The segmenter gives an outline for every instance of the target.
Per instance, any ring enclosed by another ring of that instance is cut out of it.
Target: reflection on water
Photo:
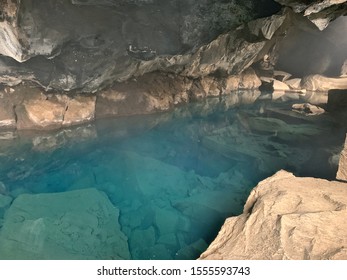
[[[299,99],[286,96],[274,102],[269,99],[269,95],[256,92],[243,92],[221,99],[209,99],[177,108],[172,112],[157,115],[101,120],[89,125],[47,133],[21,132],[2,132],[0,139],[0,259],[195,259],[203,251],[216,235],[226,217],[239,214],[250,191],[259,181],[280,169],[285,169],[301,176],[316,176],[332,179],[336,174],[338,156],[346,128],[328,114],[314,117],[306,117],[290,111],[291,104]]]

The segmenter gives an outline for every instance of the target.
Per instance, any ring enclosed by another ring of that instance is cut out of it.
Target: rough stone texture
[[[95,119],[95,114],[96,96],[85,96],[79,95],[72,98],[65,95],[59,95],[58,98],[65,102],[65,109],[64,118],[62,124],[63,126],[67,126],[79,124],[91,121]]]
[[[75,125],[94,120],[95,116],[96,95],[79,95],[77,94],[68,96],[64,94],[52,93],[47,93],[43,91],[38,87],[31,84],[26,84],[13,87],[6,87],[4,90],[0,90],[0,129],[5,130],[9,130],[16,128],[21,130],[26,129],[53,129]]]
[[[285,259],[294,259],[298,260],[309,259],[347,259],[347,238],[346,234],[347,226],[345,222],[347,198],[347,184],[343,183],[312,178],[297,178],[292,174],[285,171],[280,171],[273,176],[259,183],[257,187],[252,191],[245,205],[243,213],[239,216],[227,219],[217,237],[205,252],[201,255],[200,259],[270,259],[274,260]]]
[[[320,75],[309,75],[311,76],[304,77],[301,82],[301,87],[304,89],[312,91],[328,91],[334,89],[347,89],[347,77],[345,77],[331,78]]]
[[[193,55],[201,46],[214,40],[217,36],[253,19],[271,14],[280,8],[270,0],[246,1],[193,0],[185,1],[181,0],[165,1],[158,0],[144,1],[123,0],[119,1],[67,1],[63,0],[33,1],[1,0],[0,29],[0,53],[4,55],[0,60],[0,72],[2,81],[12,85],[26,79],[34,80],[47,89],[71,90],[78,89],[88,92],[92,92],[113,83],[158,70],[177,73],[182,72],[187,64],[192,66],[197,57]],[[248,43],[236,42],[239,49]],[[147,55],[151,50],[154,54],[151,58]],[[197,74],[192,68],[188,73]],[[206,68],[204,75],[210,74]],[[135,48],[138,52],[130,51]]]
[[[318,106],[310,104],[311,103],[304,103],[302,104],[293,104],[292,106],[292,110],[306,115],[320,115],[326,112],[325,111],[323,108],[322,108]]]
[[[347,181],[347,138],[346,136],[346,141],[344,147],[344,148],[341,153],[339,161],[339,165],[336,178],[339,180]]]
[[[301,90],[301,79],[299,78],[293,78],[295,79],[290,79],[285,81],[285,84],[287,84],[291,90]]]
[[[283,5],[290,6],[295,12],[302,13],[306,16],[321,30],[327,27],[330,21],[334,20],[338,16],[346,14],[346,0],[315,0],[311,1],[295,0],[274,0]]]
[[[235,95],[237,90],[257,90],[262,83],[253,69],[249,68],[238,75],[228,75],[221,77],[208,76],[195,79],[169,74],[157,73],[150,73],[123,83],[116,83],[111,87],[96,94],[64,94],[53,92],[48,93],[31,83],[10,87],[0,90],[0,129],[9,130],[15,128],[21,130],[36,129],[34,130],[54,129],[70,126],[92,121],[96,118],[115,116],[124,116],[144,114],[165,111],[180,103],[184,103],[201,98],[210,96]]]
[[[119,210],[112,205],[105,194],[95,189],[85,189],[71,192],[48,194],[38,194],[34,195],[24,194],[16,198],[6,213],[3,225],[0,232],[0,259],[84,259],[88,258],[97,259],[130,259],[126,235],[122,233],[118,222]]]

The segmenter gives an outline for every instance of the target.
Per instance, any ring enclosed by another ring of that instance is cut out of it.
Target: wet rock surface
[[[200,257],[200,259],[290,259],[302,260],[307,259],[347,259],[347,254],[346,248],[347,240],[345,233],[347,229],[344,220],[346,213],[346,184],[338,182],[312,178],[299,178],[285,171],[281,171],[261,182],[253,190],[248,198],[242,215],[227,219],[216,239]]]
[[[111,88],[101,91],[96,94],[63,94],[56,92],[46,92],[34,84],[24,84],[13,87],[7,87],[0,91],[0,110],[0,130],[11,130],[15,129],[22,130],[40,130],[57,129],[90,122],[98,118],[115,116],[119,117],[123,116],[138,115],[167,111],[176,105],[212,96],[234,95],[238,89],[251,90],[257,90],[261,83],[253,69],[249,68],[238,75],[228,75],[224,77],[216,77],[208,76],[197,79],[192,79],[181,76],[167,75],[156,73],[150,73],[125,83],[116,83]]]
[[[22,194],[15,199],[6,213],[0,234],[1,259],[129,259],[130,257],[127,240],[118,223],[119,210],[113,206],[105,194],[95,189],[86,189],[70,192],[50,194]]]

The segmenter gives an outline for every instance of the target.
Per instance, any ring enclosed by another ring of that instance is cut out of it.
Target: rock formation
[[[344,147],[344,148],[341,153],[340,157],[338,170],[336,179],[337,178],[339,180],[347,181],[347,138],[346,136],[346,141]]]
[[[95,189],[86,189],[69,192],[46,194],[24,194],[17,197],[6,212],[0,235],[0,259],[123,259],[129,259],[130,255],[126,236],[121,230],[118,222],[119,210],[114,207],[105,194]],[[12,201],[0,195],[0,210]]]
[[[76,89],[86,92],[92,92],[118,81],[125,81],[132,77],[157,70],[176,73],[182,72],[186,64],[193,64],[193,54],[203,45],[209,43],[218,36],[250,20],[278,11],[278,6],[274,6],[270,0],[254,1],[249,0],[241,2],[233,1],[187,1],[177,0],[165,2],[159,0],[143,1],[124,0],[120,1],[82,1],[52,0],[40,2],[35,1],[1,0],[0,5],[2,11],[0,25],[0,54],[4,55],[0,60],[0,75],[3,82],[14,85],[23,80],[34,80],[46,89],[54,89],[68,91]],[[206,53],[203,58],[209,58]]]
[[[142,1],[129,0],[115,1],[70,1],[64,0],[39,2],[35,1],[1,0],[0,5],[0,83],[7,86],[0,88],[0,128],[13,129],[48,129],[68,126],[90,121],[97,117],[142,114],[166,110],[177,104],[208,96],[218,96],[240,89],[257,89],[260,85],[259,77],[270,82],[270,88],[283,91],[322,90],[345,88],[345,77],[327,78],[331,74],[341,73],[346,46],[343,40],[346,21],[341,17],[326,28],[327,23],[345,13],[345,1],[276,1],[287,7],[280,10],[280,6],[269,0],[255,1],[189,1],[177,0],[164,3],[158,0]],[[312,22],[322,28],[320,20],[327,20],[322,33]],[[17,91],[27,94],[24,98],[17,97]],[[276,68],[290,73],[284,77]],[[310,46],[323,46],[313,50]],[[51,11],[50,17],[44,16]]]
[[[347,240],[346,233],[347,227],[345,222],[347,198],[347,184],[338,182],[312,178],[299,178],[285,171],[280,171],[271,177],[261,182],[252,191],[244,207],[243,215],[227,219],[217,237],[205,252],[201,255],[199,259],[264,259],[271,260],[338,259],[347,259]]]

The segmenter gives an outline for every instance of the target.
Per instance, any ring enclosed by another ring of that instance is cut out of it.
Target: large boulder
[[[332,78],[321,75],[315,74],[317,75],[311,75],[303,78],[301,82],[301,87],[304,89],[312,91],[328,91],[334,89],[347,89],[347,77],[342,77]]]
[[[217,237],[205,252],[201,255],[199,259],[265,259],[276,260],[283,259],[287,260],[320,259],[347,259],[347,239],[346,235],[347,227],[345,222],[347,198],[347,184],[338,182],[312,178],[299,178],[285,171],[279,171],[273,176],[259,183],[257,187],[253,189],[244,207],[243,215],[227,219]]]
[[[109,200],[105,194],[95,189],[86,189],[68,192],[45,194],[24,194],[17,197],[5,214],[4,222],[0,231],[0,259],[129,259],[130,255],[128,247],[127,238],[122,231],[118,222],[119,211]]]

